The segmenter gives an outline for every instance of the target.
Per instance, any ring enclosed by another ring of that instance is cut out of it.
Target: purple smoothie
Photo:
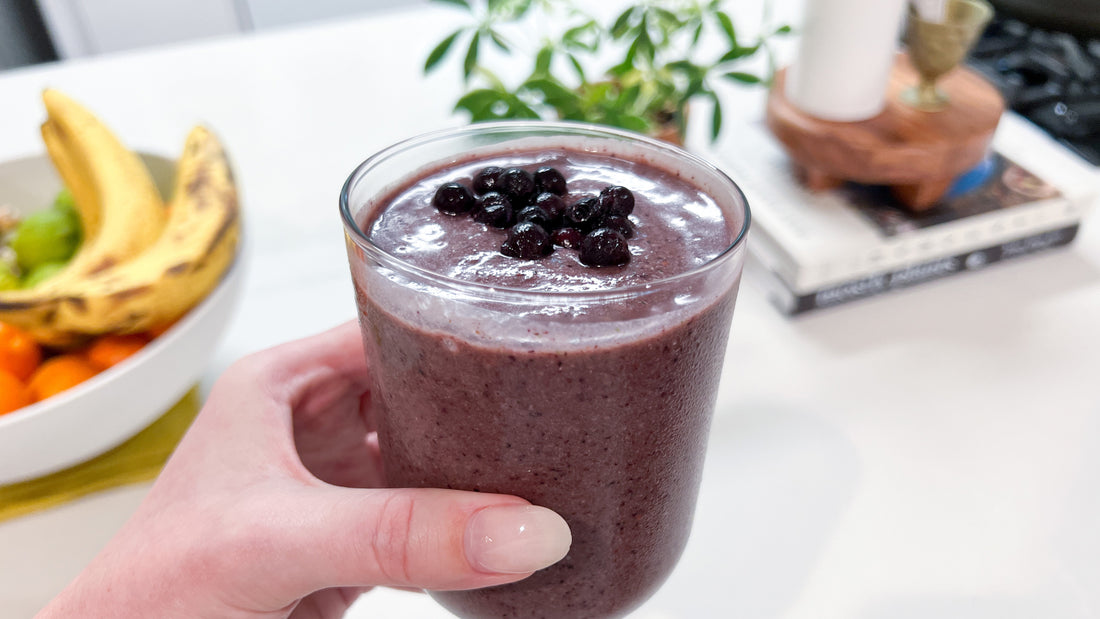
[[[621,616],[648,598],[671,572],[688,538],[715,396],[740,273],[740,247],[730,250],[745,224],[741,195],[718,179],[697,178],[675,159],[619,143],[586,142],[566,149],[558,142],[498,147],[436,163],[368,198],[357,219],[368,242],[349,240],[357,297],[373,382],[372,396],[388,483],[396,487],[438,487],[517,495],[558,512],[570,525],[574,543],[564,560],[518,583],[480,590],[431,593],[440,603],[463,618],[600,618]],[[623,267],[582,266],[575,251],[560,248],[544,259],[523,262],[497,252],[505,233],[463,217],[443,215],[429,205],[434,188],[447,181],[465,182],[486,165],[559,168],[568,180],[569,202],[614,183],[631,188],[636,198],[631,262]],[[374,249],[397,260],[374,261]]]

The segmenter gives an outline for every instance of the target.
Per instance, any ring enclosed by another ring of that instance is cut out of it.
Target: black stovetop
[[[991,23],[971,53],[968,64],[991,80],[1001,91],[1009,108],[1027,118],[1069,148],[1095,165],[1100,166],[1100,39],[1084,40],[1065,33],[1042,30],[1012,19],[998,18]]]

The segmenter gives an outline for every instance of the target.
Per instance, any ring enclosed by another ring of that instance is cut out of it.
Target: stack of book
[[[959,179],[938,206],[916,215],[897,202],[886,188],[850,184],[826,192],[813,192],[802,186],[782,148],[762,122],[724,129],[722,141],[697,149],[743,187],[754,216],[749,238],[750,268],[764,284],[773,303],[785,313],[794,314],[834,306],[1066,245],[1073,240],[1084,216],[1100,195],[1100,170],[1072,154],[1026,121],[1010,114],[1003,117],[988,158]]]

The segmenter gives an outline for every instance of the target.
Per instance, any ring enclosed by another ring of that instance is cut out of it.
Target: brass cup
[[[984,0],[947,0],[944,9],[944,23],[930,22],[922,18],[914,6],[910,3],[905,34],[905,41],[910,59],[920,76],[919,84],[902,92],[900,96],[903,102],[921,111],[936,111],[944,109],[949,101],[948,95],[936,87],[936,81],[956,67],[966,56],[992,17],[994,9]]]

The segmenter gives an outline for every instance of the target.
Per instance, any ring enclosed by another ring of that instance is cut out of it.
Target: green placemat
[[[132,438],[112,450],[83,463],[42,477],[0,487],[0,521],[21,516],[60,505],[86,495],[119,486],[145,481],[156,477],[202,406],[197,386],[191,390],[166,413]]]

